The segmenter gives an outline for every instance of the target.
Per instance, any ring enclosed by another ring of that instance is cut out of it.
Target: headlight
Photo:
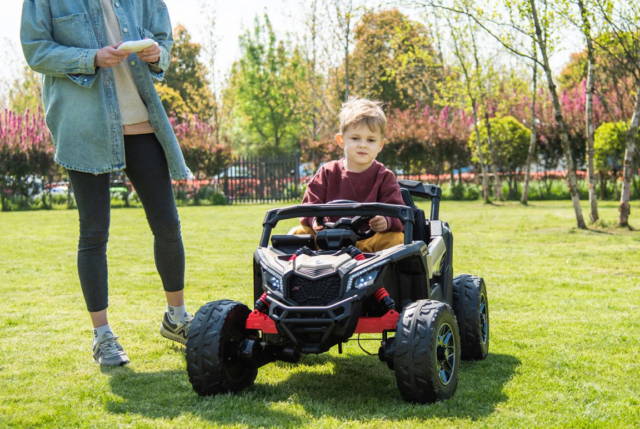
[[[360,289],[373,285],[380,270],[375,270],[366,273],[359,277],[355,279],[354,283],[354,287]]]
[[[351,290],[354,286],[359,289],[361,289],[373,285],[379,273],[383,268],[379,268],[389,262],[389,259],[385,259],[369,266],[362,270],[356,271],[350,275],[347,284],[346,291]]]
[[[282,277],[271,270],[263,268],[263,285],[269,289],[282,292]]]

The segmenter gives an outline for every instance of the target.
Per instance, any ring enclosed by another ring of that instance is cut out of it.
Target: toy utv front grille
[[[341,279],[338,274],[318,279],[308,279],[295,275],[289,280],[289,298],[300,306],[326,306],[335,301],[340,297],[340,293]]]

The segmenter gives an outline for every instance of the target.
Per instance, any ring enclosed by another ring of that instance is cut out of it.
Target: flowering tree
[[[0,111],[0,191],[3,212],[8,210],[7,197],[16,194],[27,195],[28,191],[27,177],[32,176],[49,176],[53,173],[55,166],[53,158],[54,150],[50,134],[46,125],[41,111],[33,113],[28,110],[22,115],[17,114],[10,110]]]
[[[201,121],[197,115],[186,115],[179,122],[177,117],[173,116],[169,118],[182,150],[185,161],[190,168],[197,179],[205,179],[219,174],[224,171],[231,158],[231,152],[228,146],[216,143],[216,129],[217,125]]]

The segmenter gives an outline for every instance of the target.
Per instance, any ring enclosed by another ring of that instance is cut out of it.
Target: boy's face
[[[368,168],[376,158],[384,146],[385,141],[379,129],[373,131],[365,124],[358,124],[348,128],[343,134],[336,134],[336,140],[339,146],[344,149],[348,163],[361,168]]]

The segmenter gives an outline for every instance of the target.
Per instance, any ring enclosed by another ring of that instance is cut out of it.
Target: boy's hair
[[[382,103],[378,101],[374,101],[364,98],[351,97],[343,104],[339,115],[340,125],[340,133],[342,134],[350,127],[355,125],[364,124],[372,131],[379,130],[384,138],[386,129],[387,119],[382,109]]]

